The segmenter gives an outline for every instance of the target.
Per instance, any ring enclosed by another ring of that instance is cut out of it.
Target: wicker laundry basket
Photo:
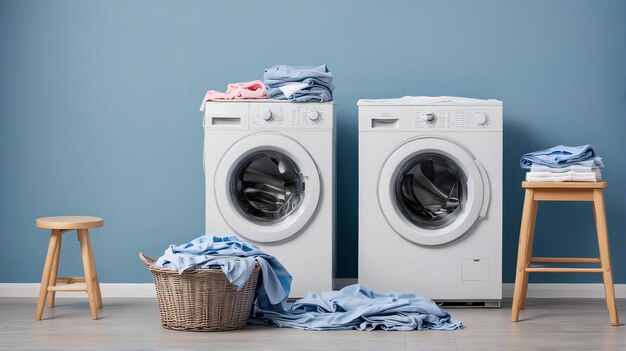
[[[155,259],[140,252],[139,257],[152,273],[155,283],[162,326],[168,329],[187,331],[224,331],[244,328],[251,311],[260,269],[258,263],[248,280],[241,290],[237,291],[235,286],[229,282],[221,269],[199,269],[186,271],[181,274],[173,270],[155,267]]]

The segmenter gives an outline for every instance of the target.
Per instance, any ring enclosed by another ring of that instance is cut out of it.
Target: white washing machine
[[[498,307],[501,299],[502,229],[502,101],[447,97],[405,97],[399,99],[359,100],[359,282],[369,288],[379,291],[413,292],[434,300],[465,305]]]
[[[278,258],[294,277],[290,297],[303,297],[307,292],[331,290],[334,272],[334,107],[332,102],[320,103],[298,103],[270,100],[238,100],[240,101],[207,102],[204,119],[204,165],[206,181],[206,233],[216,235],[236,235],[259,246],[262,250]]]

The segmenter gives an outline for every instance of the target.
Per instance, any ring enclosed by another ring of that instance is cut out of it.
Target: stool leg
[[[606,214],[602,189],[594,189],[594,209],[596,224],[596,230],[597,234],[601,265],[603,272],[603,278],[606,300],[609,313],[610,319],[612,325],[619,325],[619,320],[616,305],[610,257],[610,251],[608,237],[608,232],[606,220]]]
[[[100,288],[99,283],[99,278],[97,272],[95,261],[95,258],[90,237],[88,230],[86,232],[87,243],[88,242],[89,253],[91,260],[92,277],[93,281],[96,303],[97,308],[102,308],[103,306]]]
[[[80,242],[85,280],[88,297],[91,313],[92,319],[97,321],[98,317],[96,304],[95,297],[95,293],[93,287],[92,271],[91,264],[91,260],[89,252],[87,235],[88,231],[85,229],[79,229],[78,234]]]
[[[527,257],[526,266],[528,266],[532,263],[530,261],[532,257],[532,252],[534,237],[537,210],[538,206],[538,201],[533,201],[532,207],[531,220],[531,224],[528,242],[527,251]],[[525,309],[529,280],[529,273],[525,272],[524,280],[524,284],[519,309]]]
[[[58,238],[58,242],[55,254],[53,261],[52,268],[50,276],[49,286],[56,286],[57,280],[59,263],[60,259],[60,255],[62,244],[62,233],[59,233]],[[48,291],[48,307],[53,308],[55,304],[55,291]]]
[[[52,230],[47,254],[42,275],[42,279],[39,296],[36,313],[36,320],[41,320],[48,290],[50,275],[53,262],[54,256],[56,252],[58,241],[60,234],[58,230]]]
[[[530,189],[526,189],[520,229],[520,235],[518,247],[518,255],[516,273],[515,287],[512,308],[512,321],[517,322],[519,319],[519,309],[525,282],[526,274],[525,270],[528,258],[527,255],[528,244],[532,222],[532,218],[534,190]]]

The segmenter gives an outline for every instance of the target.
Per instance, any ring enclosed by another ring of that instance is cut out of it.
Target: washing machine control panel
[[[490,129],[494,128],[494,119],[496,115],[496,111],[488,108],[478,108],[474,109],[449,107],[443,108],[433,108],[413,107],[411,115],[411,124],[413,129],[423,130],[434,129]]]
[[[283,103],[251,103],[250,108],[249,123],[250,129],[260,129],[264,130],[271,129],[330,129],[333,125],[333,107],[332,103],[297,103],[285,102]]]

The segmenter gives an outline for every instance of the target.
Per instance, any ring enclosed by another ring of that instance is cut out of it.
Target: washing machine
[[[449,97],[405,97],[400,99],[359,100],[359,283],[378,291],[410,292],[452,305],[498,307],[501,299],[502,231],[502,101]]]
[[[216,235],[235,235],[257,245],[264,251],[278,258],[293,277],[290,298],[304,297],[307,292],[332,290],[334,267],[334,134],[335,115],[333,103],[300,103],[272,100],[237,100],[233,101],[207,102],[204,117],[204,167],[206,182],[206,233]]]

